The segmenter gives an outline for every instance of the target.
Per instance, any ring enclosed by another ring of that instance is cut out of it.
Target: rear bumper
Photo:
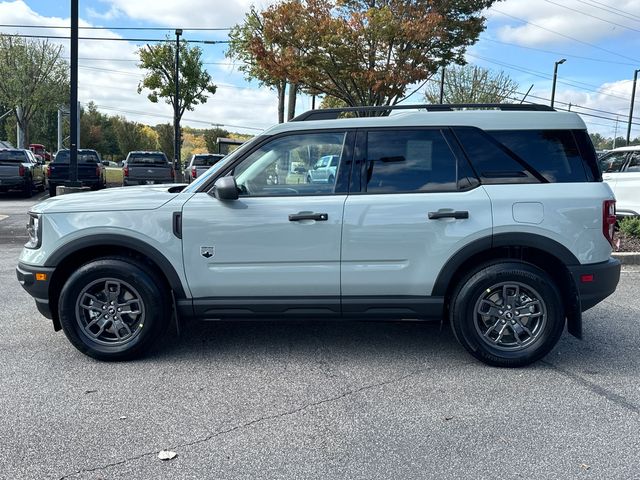
[[[0,189],[6,189],[23,188],[26,183],[25,177],[2,177],[0,180]]]
[[[575,283],[580,301],[581,307],[581,311],[585,311],[591,308],[612,294],[615,290],[619,282],[621,265],[619,260],[611,258],[608,261],[595,264],[582,265],[569,267],[570,271]]]
[[[47,267],[38,267],[19,263],[16,272],[17,278],[22,287],[34,298],[37,308],[42,315],[49,319],[53,318],[49,302],[49,283],[55,268]],[[41,273],[46,274],[46,280],[36,280],[36,273]]]
[[[150,179],[146,180],[144,179],[126,179],[126,177],[123,181],[123,186],[145,185],[156,184],[167,184],[174,183],[173,179]]]

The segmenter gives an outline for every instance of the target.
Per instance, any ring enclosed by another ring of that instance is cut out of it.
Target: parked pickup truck
[[[175,178],[175,172],[171,164],[164,153],[160,152],[138,151],[131,151],[127,156],[123,170],[123,186],[151,184],[156,184],[173,183]]]
[[[42,162],[38,160],[30,150],[20,149],[0,149],[0,192],[5,192],[9,190],[17,190],[22,191],[25,197],[31,197],[34,189],[38,189],[43,192],[45,188],[45,177]]]
[[[106,187],[106,182],[105,169],[102,164],[100,156],[97,151],[89,149],[79,149],[77,163],[78,173],[77,178],[81,185],[90,187],[93,191]],[[49,165],[48,175],[49,181],[49,193],[51,198],[56,195],[56,186],[63,185],[69,182],[69,171],[70,151],[66,149],[57,151],[53,161]]]

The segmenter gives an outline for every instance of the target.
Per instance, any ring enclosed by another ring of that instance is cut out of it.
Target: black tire
[[[171,297],[165,286],[153,280],[159,275],[138,260],[122,257],[107,257],[94,260],[84,265],[71,275],[63,287],[59,300],[59,317],[64,333],[73,345],[81,352],[96,359],[108,361],[127,360],[139,357],[146,353],[166,331],[171,319]]]
[[[23,187],[23,192],[22,190],[23,197],[27,198],[31,198],[33,195],[33,183],[31,178],[27,178]]]
[[[56,186],[54,185],[49,184],[49,188],[48,186],[49,192],[49,196],[51,197],[55,197],[56,195]]]
[[[451,297],[450,318],[453,331],[457,339],[474,357],[487,364],[502,367],[522,367],[539,360],[552,350],[561,337],[565,321],[564,309],[558,288],[548,274],[535,266],[525,263],[504,261],[487,265],[476,270],[461,281]]]

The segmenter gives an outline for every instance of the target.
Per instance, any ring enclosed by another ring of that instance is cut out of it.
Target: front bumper
[[[16,269],[16,274],[19,282],[26,291],[34,298],[37,307],[40,313],[47,318],[52,319],[53,317],[50,307],[49,298],[49,286],[51,277],[55,268],[47,267],[38,267],[19,263]],[[46,276],[44,280],[37,280],[36,274],[43,274]]]
[[[577,289],[582,311],[586,311],[602,301],[614,292],[619,282],[621,265],[619,260],[611,258],[608,261],[600,263],[568,267],[572,276]]]

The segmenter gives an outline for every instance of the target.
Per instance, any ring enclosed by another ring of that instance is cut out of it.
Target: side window
[[[475,127],[455,127],[453,131],[468,157],[474,169],[481,180],[485,184],[539,183],[542,179],[534,175],[532,169],[528,168],[525,162],[520,159],[512,152],[487,133]]]
[[[487,132],[502,144],[531,166],[548,181],[553,183],[568,182],[584,182],[588,180],[582,158],[571,130],[506,130],[504,131],[493,131]]]
[[[627,152],[615,152],[610,154],[606,155],[599,160],[600,166],[602,173],[615,173],[620,172],[626,160]]]
[[[629,163],[625,171],[628,172],[632,173],[636,173],[640,172],[640,152],[635,152],[631,154],[630,158]]]
[[[338,168],[326,168],[335,156],[337,166],[344,153],[346,132],[328,132],[326,133],[315,133],[295,134],[274,139],[249,155],[233,171],[241,196],[323,195],[334,193]]]
[[[366,146],[366,158],[364,176],[364,192],[373,193],[452,191],[457,190],[457,161],[441,131],[435,129],[431,130],[389,130],[368,132]]]

